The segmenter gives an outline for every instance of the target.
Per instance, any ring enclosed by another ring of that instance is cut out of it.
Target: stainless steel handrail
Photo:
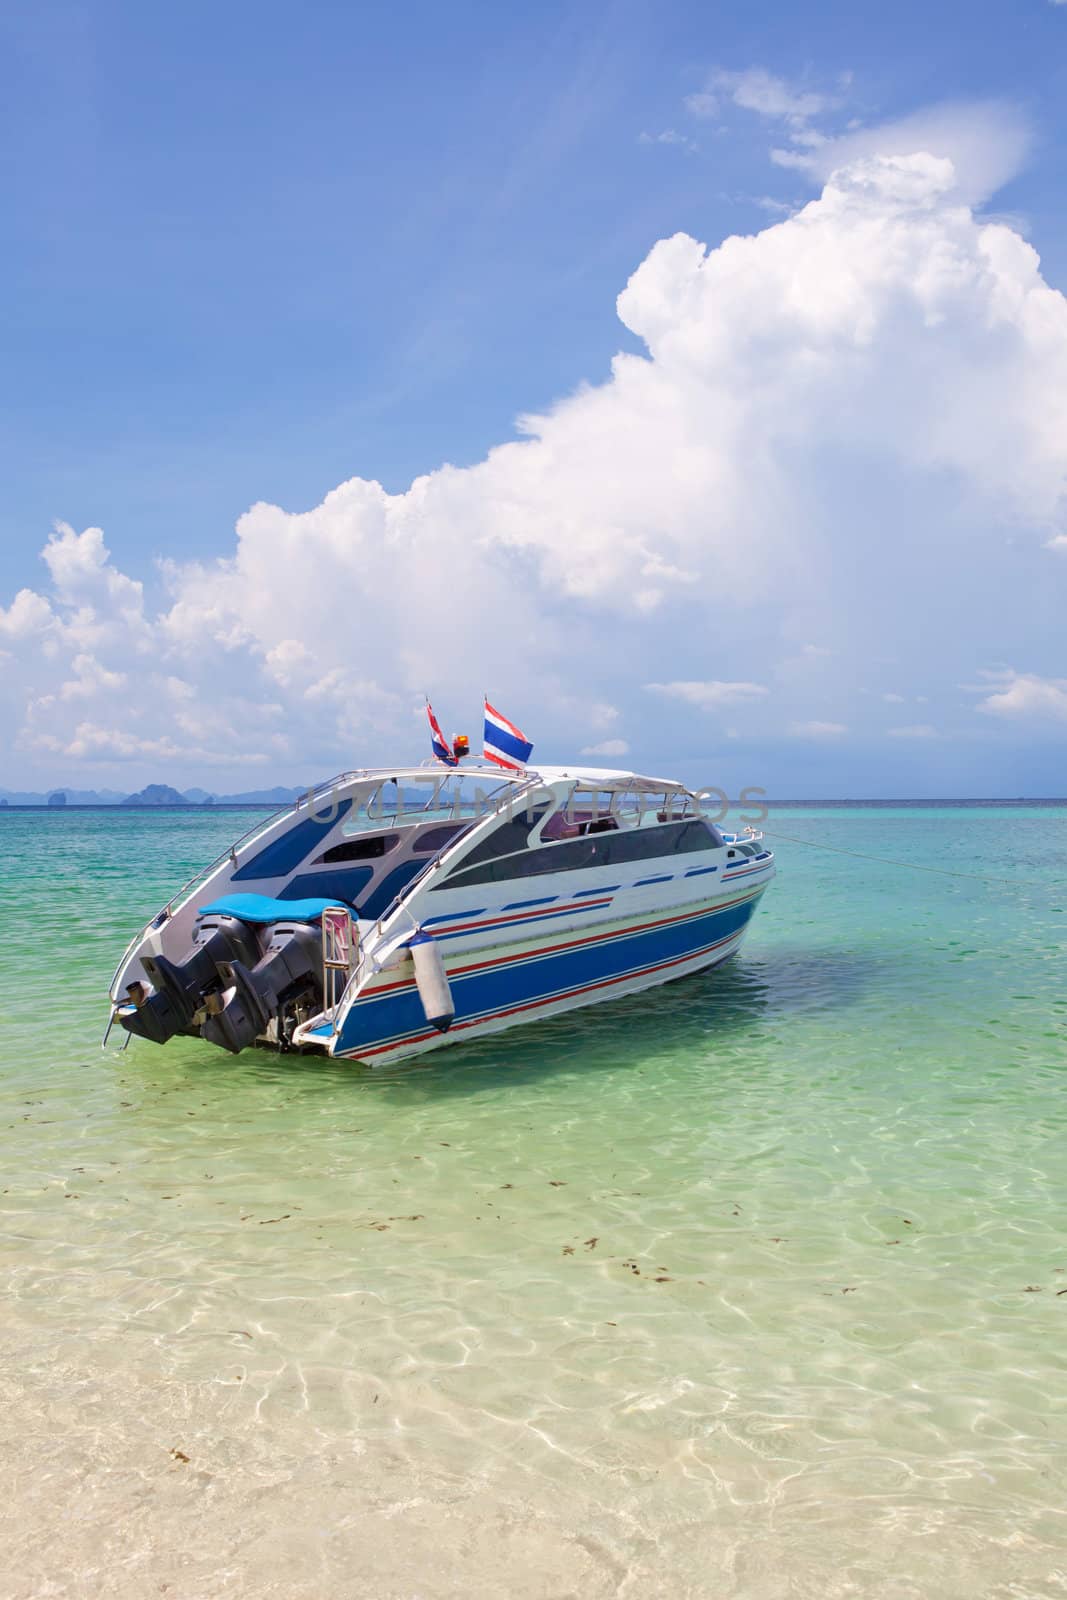
[[[184,905],[198,887],[228,860],[236,860],[237,851],[268,831],[287,815],[297,814],[305,804],[314,815],[314,801],[331,793],[338,787],[371,775],[366,768],[342,774],[308,791],[251,826],[205,867],[201,868],[180,886],[154,915],[129,941],[114,971],[109,987],[110,994],[120,974],[135,949],[149,932],[159,926]]]
[[[373,947],[370,943],[371,935],[360,941],[360,960],[345,987],[331,1019],[336,1034],[339,1018],[347,1011],[358,994],[366,977],[382,968],[377,956],[392,954],[396,947],[396,935],[402,932],[418,933],[421,925],[412,914],[408,902],[412,894],[431,875],[442,868],[462,843],[468,840],[469,830],[465,830],[438,855],[430,858],[422,870],[407,884],[396,898],[390,911],[375,922]],[[515,787],[494,809],[477,820],[494,819],[521,794],[545,786],[538,774]],[[393,923],[405,915],[410,923],[410,930],[392,927]]]

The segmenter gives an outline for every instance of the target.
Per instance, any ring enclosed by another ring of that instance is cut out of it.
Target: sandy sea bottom
[[[384,1072],[186,1045],[100,1053],[102,991],[126,935],[243,821],[213,814],[0,814],[3,844],[0,1312],[0,1594],[28,1597],[526,1597],[1067,1597],[1067,1108],[1063,928],[1067,811],[958,810],[776,813],[778,831],[917,864],[1012,877],[1015,887],[902,869],[777,841],[781,868],[740,959],[714,973]]]

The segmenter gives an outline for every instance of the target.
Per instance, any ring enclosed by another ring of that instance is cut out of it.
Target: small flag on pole
[[[457,761],[442,732],[431,705],[427,699],[426,709],[430,730],[433,755],[445,765],[452,767],[458,765]]]
[[[527,762],[534,746],[517,727],[494,708],[486,699],[484,703],[484,721],[483,754],[486,759],[507,770],[521,771]]]

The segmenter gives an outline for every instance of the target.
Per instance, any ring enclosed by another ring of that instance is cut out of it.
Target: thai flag
[[[508,770],[519,771],[524,767],[532,751],[533,745],[517,727],[497,711],[486,699],[484,705],[483,756],[488,760]]]
[[[432,750],[435,757],[448,766],[456,766],[458,763],[442,732],[429,701],[426,701],[426,710],[430,729]]]

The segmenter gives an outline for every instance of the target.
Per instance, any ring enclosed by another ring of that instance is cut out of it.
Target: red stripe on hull
[[[519,924],[525,921],[560,915],[566,912],[610,905],[612,896],[605,899],[591,899],[560,906],[550,906],[537,910],[510,913],[495,917],[467,923],[448,924],[439,929],[426,925],[433,937],[451,937],[454,933],[472,931],[504,924]]]
[[[744,933],[742,929],[696,951],[607,979],[548,996],[455,1024],[449,1031],[449,1036],[499,1018],[513,1016],[586,993],[590,993],[692,961],[722,946],[741,939]],[[404,1037],[388,1044],[353,1053],[352,1059],[363,1059],[397,1050],[405,1046],[443,1038],[436,1029],[412,1036]]]
[[[635,933],[640,933],[671,926],[745,903],[752,896],[744,895],[719,904],[705,905],[699,909],[679,915],[617,928],[613,927],[605,933],[581,937],[570,941],[518,952],[513,955],[475,962],[453,968],[447,973],[450,979],[489,968],[507,965],[515,961],[530,959],[543,955],[559,953]],[[379,996],[414,987],[414,978],[405,978],[364,992],[359,998],[373,999]]]

